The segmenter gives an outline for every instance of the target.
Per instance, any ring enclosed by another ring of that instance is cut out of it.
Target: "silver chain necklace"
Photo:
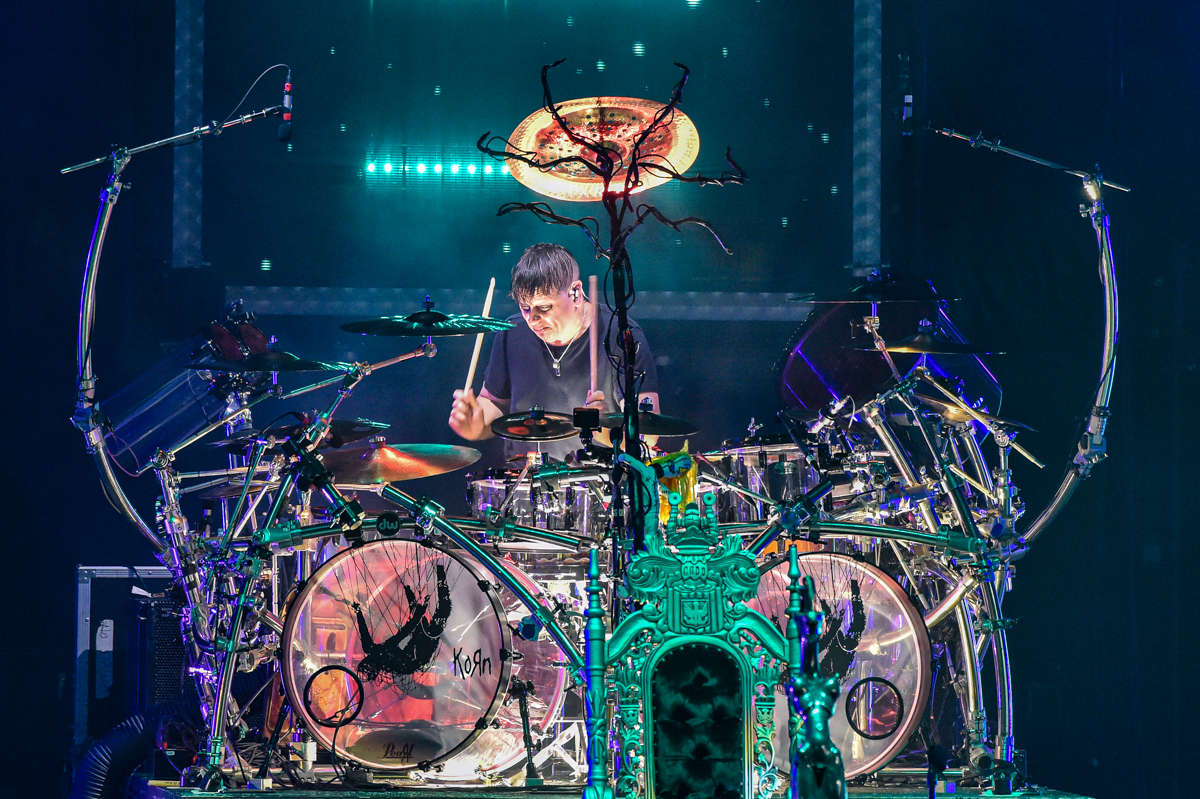
[[[561,355],[556,358],[550,348],[548,342],[542,340],[545,347],[551,359],[555,377],[561,377],[560,363],[576,340],[581,336],[582,328],[580,333],[566,345]]]

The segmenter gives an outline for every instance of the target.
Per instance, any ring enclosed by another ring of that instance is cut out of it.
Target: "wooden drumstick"
[[[589,334],[590,356],[590,391],[595,393],[597,385],[598,333],[598,277],[592,274],[589,278],[589,301],[591,317]]]
[[[470,390],[472,386],[480,354],[484,336],[484,333],[479,333],[476,337],[473,353],[470,363],[469,369],[464,388],[464,392]],[[490,281],[482,313],[483,317],[489,317],[496,282],[494,276]]]

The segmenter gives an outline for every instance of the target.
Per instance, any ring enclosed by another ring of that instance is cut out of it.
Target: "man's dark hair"
[[[558,245],[546,243],[540,243],[531,246],[526,250],[512,270],[510,296],[519,303],[539,293],[552,296],[568,288],[579,277],[579,266],[571,254],[564,248]]]

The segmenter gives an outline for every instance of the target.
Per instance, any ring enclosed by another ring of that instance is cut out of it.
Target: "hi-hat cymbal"
[[[424,310],[405,316],[397,316],[351,322],[340,325],[343,331],[364,335],[424,337],[441,337],[496,332],[512,328],[512,323],[501,319],[459,314],[446,314],[433,310],[433,304],[427,296]]]
[[[696,434],[700,428],[694,423],[684,419],[655,413],[648,411],[639,411],[639,430],[642,435],[667,436],[682,436]],[[613,413],[601,416],[601,428],[620,428],[624,423],[624,413]]]
[[[573,423],[573,417],[569,415],[545,411],[536,406],[528,412],[513,414],[499,418],[491,423],[491,428],[494,434],[504,439],[523,441],[555,441],[570,438],[579,432]]]
[[[325,467],[334,474],[336,483],[359,485],[402,481],[437,475],[463,468],[477,461],[482,456],[478,450],[462,446],[435,444],[402,444],[390,446],[380,441],[372,441],[366,445],[357,444],[323,452],[322,457]]]
[[[888,352],[916,354],[1004,354],[996,352],[990,352],[976,345],[941,340],[927,333],[918,333],[901,339],[890,341],[885,341],[885,348]],[[857,347],[862,351],[877,351],[876,347]]]
[[[960,407],[945,400],[919,393],[914,393],[914,398],[933,409],[945,420],[954,423],[962,423],[974,420],[975,417]],[[998,426],[1022,428],[1031,432],[1037,432],[1034,428],[1016,421],[977,411],[978,416]]]
[[[633,157],[632,147],[666,105],[655,101],[624,97],[589,97],[554,104],[560,116],[574,134],[599,144],[611,153],[616,166],[610,188],[620,191]],[[630,190],[635,193],[669,182],[668,174],[645,168],[646,164],[658,164],[676,173],[682,173],[690,167],[698,155],[700,143],[697,129],[690,119],[676,108],[640,146],[638,185]],[[513,178],[541,195],[568,201],[600,201],[604,190],[603,181],[583,163],[572,161],[544,170],[511,158],[506,161]],[[520,123],[508,140],[507,152],[523,155],[543,165],[569,157],[580,157],[594,164],[597,158],[592,151],[574,142],[546,109],[541,109]]]
[[[346,419],[336,418],[331,420],[329,434],[317,444],[319,448],[331,447],[336,448],[375,435],[390,427],[390,425],[365,419]],[[290,425],[272,427],[266,432],[253,428],[244,428],[225,438],[211,443],[210,446],[236,450],[245,449],[253,439],[269,435],[280,441],[301,435],[308,425],[303,422]]]
[[[188,364],[186,368],[206,371],[239,373],[264,372],[343,371],[350,368],[350,364],[335,362],[322,362],[302,359],[290,353],[279,351],[269,351],[261,354],[252,354],[239,361],[216,360],[211,362],[201,362]]]

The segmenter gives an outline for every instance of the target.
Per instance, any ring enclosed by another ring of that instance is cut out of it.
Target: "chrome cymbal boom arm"
[[[1081,178],[1088,204],[1080,204],[1080,214],[1090,219],[1095,232],[1099,254],[1099,272],[1104,291],[1105,323],[1100,379],[1088,417],[1087,425],[1068,470],[1050,503],[1030,525],[1021,538],[1026,546],[1039,536],[1061,511],[1081,481],[1089,476],[1093,467],[1106,456],[1105,433],[1114,378],[1118,340],[1118,296],[1109,217],[1103,203],[1103,191],[1105,187],[1128,192],[1129,187],[1104,178],[1098,167],[1092,172],[1069,169],[1059,164],[999,145],[999,140],[989,141],[981,135],[969,136],[948,128],[937,128],[927,124],[927,129],[948,137],[969,142],[974,147],[1007,154]]]

